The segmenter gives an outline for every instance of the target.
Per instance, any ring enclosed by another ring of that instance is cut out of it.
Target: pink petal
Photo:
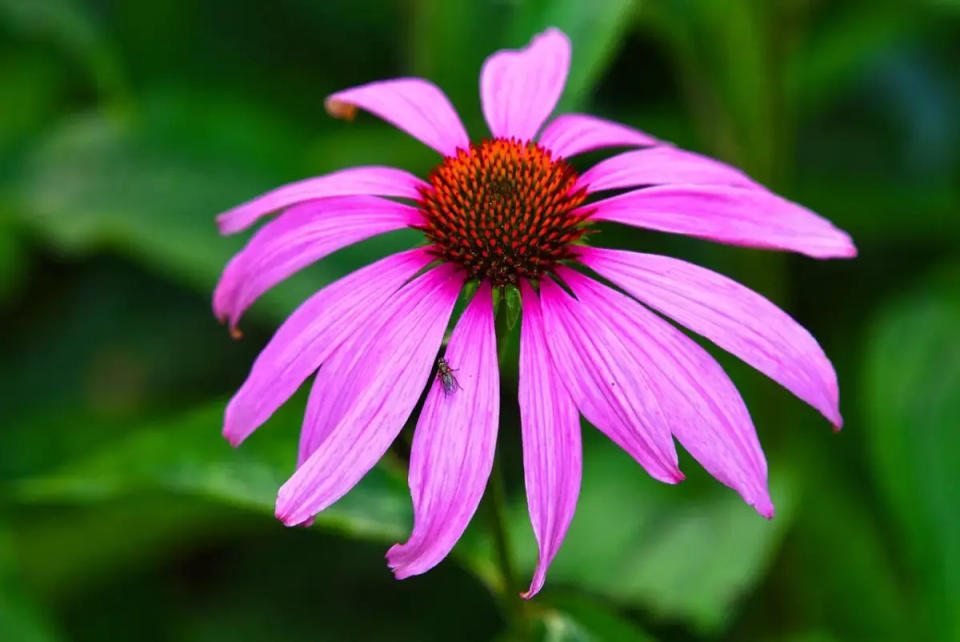
[[[345,376],[356,365],[355,357],[358,353],[358,348],[364,348],[378,328],[379,318],[375,315],[370,315],[360,326],[352,338],[334,350],[332,356],[317,372],[312,385],[299,438],[296,467],[300,468],[326,439],[352,403],[361,391],[354,389],[345,389],[351,382],[346,381]],[[360,349],[359,354],[365,354]]]
[[[355,333],[362,322],[384,303],[391,295],[433,259],[424,249],[416,249],[388,257],[365,267],[323,288],[300,306],[280,327],[256,360],[246,380],[226,407],[223,435],[235,446],[244,440],[293,394],[305,379],[348,337]]]
[[[739,187],[695,185],[672,185],[637,190],[596,202],[584,207],[593,210],[593,219],[613,221],[644,228],[689,235],[729,244],[753,247],[795,251],[816,258],[855,257],[856,250],[849,236],[825,219],[798,205],[766,191]]]
[[[297,466],[303,465],[337,425],[363,391],[363,387],[357,384],[350,376],[357,371],[358,367],[366,358],[379,330],[394,316],[402,314],[418,298],[431,297],[448,286],[444,282],[434,276],[430,282],[414,281],[388,301],[382,299],[376,312],[368,315],[342,344],[337,347],[316,374],[311,391],[300,436]]]
[[[640,131],[624,125],[585,114],[569,114],[559,116],[550,122],[539,137],[539,144],[552,152],[553,156],[564,158],[589,151],[608,147],[627,146],[645,146],[661,144],[657,139]]]
[[[837,379],[833,367],[814,338],[792,318],[764,297],[728,278],[704,268],[669,257],[597,248],[583,248],[581,258],[584,263],[640,300],[709,339],[773,379],[818,410],[838,428],[842,423],[838,405]]]
[[[221,234],[231,234],[245,229],[267,214],[304,201],[335,196],[362,195],[372,195],[419,199],[418,189],[428,185],[414,175],[400,169],[372,166],[349,168],[321,176],[310,178],[284,185],[219,215],[217,219]]]
[[[420,223],[420,214],[415,208],[388,200],[370,196],[346,196],[309,201],[291,208],[259,230],[242,250],[227,264],[214,293],[214,312],[221,321],[229,319],[231,326],[235,327],[241,315],[262,293],[304,267],[341,248],[373,236]]]
[[[469,137],[454,108],[442,90],[426,80],[415,78],[400,78],[370,83],[338,92],[326,98],[325,105],[327,110],[332,116],[351,119],[358,108],[371,112],[446,156],[455,156],[457,149],[469,149]]]
[[[582,302],[608,321],[636,357],[654,387],[672,432],[686,449],[718,480],[738,491],[747,503],[755,507],[765,517],[772,518],[773,508],[768,491],[766,461],[750,416],[738,391],[719,365],[708,353],[678,330],[634,300],[568,268],[560,268],[558,273]]]
[[[499,379],[491,288],[484,282],[458,322],[450,338],[445,357],[460,386],[452,392],[445,391],[439,380],[435,379],[426,399],[414,436],[409,471],[409,481],[414,509],[414,528],[408,542],[390,547],[386,557],[396,577],[401,579],[426,572],[446,557],[459,539],[477,509],[493,465],[499,416]]]
[[[502,50],[488,57],[481,70],[480,89],[483,111],[490,130],[495,138],[513,138],[523,141],[531,141],[555,107],[563,91],[570,65],[571,47],[568,37],[556,28],[550,28],[533,38],[527,47],[520,50]]]
[[[519,401],[523,446],[524,475],[530,518],[540,552],[537,566],[529,588],[522,597],[530,599],[541,590],[549,566],[561,546],[575,512],[581,481],[582,457],[579,415],[576,406],[556,374],[551,360],[538,297],[525,280],[522,285],[523,313],[519,361]]]
[[[369,328],[379,325],[365,349],[341,373],[351,397],[349,406],[320,445],[278,492],[276,514],[286,525],[297,525],[309,519],[344,495],[376,464],[398,434],[417,402],[429,376],[463,280],[450,265],[441,265],[408,284],[375,314],[379,324],[370,323]]]
[[[725,185],[764,189],[740,170],[726,164],[692,152],[682,150],[666,145],[656,147],[625,152],[602,161],[580,176],[575,189],[585,188],[590,192],[614,189],[633,188],[646,185],[683,184],[702,185]]]
[[[669,483],[676,483],[684,478],[677,465],[677,456],[668,425],[649,381],[633,355],[614,333],[607,322],[565,292],[549,279],[541,282],[541,298],[545,331],[554,364],[562,381],[582,414],[594,425],[637,460],[653,478]]]

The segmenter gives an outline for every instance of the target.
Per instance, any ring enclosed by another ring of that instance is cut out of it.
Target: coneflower
[[[607,221],[745,246],[793,251],[817,258],[852,257],[857,252],[848,235],[814,213],[772,193],[735,168],[661,142],[635,129],[584,114],[563,114],[544,126],[563,90],[572,51],[568,38],[550,28],[522,50],[497,52],[483,64],[480,81],[482,108],[492,136],[473,143],[442,90],[422,79],[404,78],[372,83],[332,94],[325,105],[334,116],[351,117],[358,108],[374,113],[436,150],[444,157],[425,180],[393,167],[356,167],[286,185],[220,215],[218,222],[223,233],[238,232],[279,210],[228,264],[214,295],[215,314],[234,328],[243,312],[267,289],[339,248],[405,226],[422,231],[426,245],[379,260],[323,288],[294,311],[265,348],[226,410],[224,435],[236,446],[262,424],[309,376],[316,374],[302,429],[297,470],[279,491],[276,514],[286,525],[304,524],[348,492],[388,450],[429,384],[412,443],[409,481],[415,513],[411,539],[390,549],[386,557],[398,579],[425,572],[448,555],[477,509],[493,464],[499,419],[499,376],[493,302],[495,289],[518,288],[522,302],[519,390],[527,499],[541,556],[526,598],[538,593],[574,514],[581,478],[580,414],[626,451],[656,479],[672,484],[681,480],[673,437],[719,480],[734,489],[764,517],[773,517],[765,458],[748,412],[735,386],[710,355],[650,308],[710,339],[784,386],[840,427],[835,371],[812,335],[767,299],[718,273],[669,257],[587,246],[585,235],[596,221]],[[566,158],[610,146],[634,148],[604,160],[579,176]],[[476,284],[475,293],[454,327],[443,355],[438,355],[456,302],[466,283]],[[612,197],[597,198],[606,190],[628,190]],[[597,274],[621,289],[615,290],[589,275]]]

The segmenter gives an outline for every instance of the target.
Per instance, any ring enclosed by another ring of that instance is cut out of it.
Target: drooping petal
[[[522,285],[523,315],[520,344],[518,396],[522,431],[524,474],[529,514],[539,549],[538,563],[530,585],[522,597],[530,599],[541,590],[549,566],[559,549],[574,515],[580,488],[582,465],[582,454],[579,415],[576,406],[559,379],[551,361],[539,301],[533,290],[525,280]]]
[[[235,447],[273,414],[344,340],[356,333],[362,322],[376,310],[400,287],[433,259],[424,249],[416,249],[381,259],[325,287],[299,306],[281,326],[257,358],[246,380],[227,405],[224,422],[223,434]]]
[[[311,390],[300,435],[297,464],[298,469],[322,443],[344,416],[365,389],[350,376],[357,373],[359,365],[366,359],[379,330],[394,316],[404,314],[404,310],[411,307],[417,299],[435,296],[438,291],[448,286],[444,281],[433,276],[430,282],[409,285],[390,299],[382,299],[377,311],[361,320],[354,332],[335,349],[316,374]],[[430,256],[426,250],[421,250],[425,255]]]
[[[324,441],[360,391],[353,389],[347,390],[343,389],[352,382],[345,381],[345,376],[355,364],[356,354],[363,354],[363,350],[357,348],[364,348],[371,338],[371,333],[375,332],[378,319],[372,314],[353,336],[353,340],[345,342],[335,350],[330,358],[317,372],[312,385],[299,438],[296,467],[301,467]]]
[[[642,465],[653,478],[668,483],[676,483],[682,480],[670,431],[651,384],[631,353],[605,321],[549,280],[541,282],[541,297],[545,334],[549,339],[551,356],[560,378],[583,415]]]
[[[584,114],[568,114],[559,116],[550,122],[539,137],[538,143],[551,151],[554,157],[565,158],[597,149],[622,146],[645,146],[661,144],[656,138],[625,125]]]
[[[350,404],[320,445],[281,488],[277,499],[276,514],[287,526],[303,523],[344,495],[375,465],[393,441],[416,404],[429,375],[463,280],[450,265],[441,265],[409,283],[375,314],[378,322],[367,325],[371,330],[379,324],[366,348],[341,373],[350,394]]]
[[[221,321],[228,320],[234,328],[241,315],[262,293],[304,267],[341,248],[376,235],[418,224],[422,218],[414,207],[371,196],[347,196],[310,201],[291,208],[259,230],[242,250],[235,255],[227,265],[214,292],[214,312]]]
[[[434,84],[420,78],[397,78],[363,85],[337,92],[326,99],[325,104],[327,110],[332,116],[351,119],[358,108],[371,112],[446,156],[455,156],[457,149],[469,149],[469,137],[458,115],[446,95]]]
[[[395,168],[371,166],[350,168],[284,185],[221,214],[216,218],[221,234],[232,234],[247,228],[265,215],[295,204],[310,200],[335,196],[370,195],[415,199],[419,198],[418,188],[427,187],[426,183],[408,172]]]
[[[838,405],[838,388],[834,369],[816,340],[790,316],[759,294],[726,277],[701,267],[669,257],[598,248],[583,248],[580,258],[584,263],[640,300],[707,338],[773,379],[818,410],[839,429],[842,422]]]
[[[855,257],[856,248],[847,234],[813,212],[767,191],[740,187],[708,185],[671,185],[640,189],[593,203],[588,206],[593,212],[592,219],[612,221],[644,228],[689,235],[729,244],[751,247],[794,251],[816,258]]]
[[[297,467],[301,466],[321,444],[345,415],[355,401],[363,392],[363,386],[357,384],[351,377],[351,373],[355,373],[360,363],[365,360],[378,332],[385,323],[389,323],[392,315],[402,314],[404,309],[413,305],[414,297],[430,297],[446,286],[442,280],[434,280],[431,287],[429,283],[419,285],[417,290],[412,289],[412,283],[404,290],[385,303],[377,313],[369,315],[358,327],[330,356],[316,374],[308,401],[299,442]]]
[[[445,558],[462,535],[480,502],[493,464],[499,416],[499,379],[491,287],[483,284],[458,322],[449,341],[444,357],[458,379],[456,389],[447,392],[439,379],[435,379],[426,399],[416,429],[411,450],[409,481],[414,510],[414,528],[408,542],[392,546],[386,555],[389,565],[398,579],[424,573]]]
[[[678,330],[634,300],[568,268],[559,268],[558,273],[580,300],[609,322],[632,352],[654,386],[672,432],[686,449],[717,479],[735,490],[762,515],[768,518],[773,517],[773,507],[768,491],[766,461],[749,413],[738,391],[720,366],[708,353]]]
[[[481,70],[480,89],[483,112],[491,132],[495,138],[515,138],[521,141],[531,141],[555,107],[563,91],[570,65],[571,47],[568,37],[556,28],[550,28],[533,38],[527,47],[520,50],[502,50],[488,57]]]
[[[707,157],[667,145],[625,152],[599,162],[580,176],[575,189],[585,188],[588,192],[644,186],[678,184],[705,185],[725,185],[764,189],[739,169]]]

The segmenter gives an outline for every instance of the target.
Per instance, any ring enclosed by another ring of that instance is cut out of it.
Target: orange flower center
[[[471,279],[487,279],[495,286],[516,283],[520,277],[538,280],[559,262],[576,256],[570,246],[586,232],[584,222],[590,213],[571,214],[586,198],[585,190],[572,191],[578,177],[573,168],[562,159],[553,159],[547,150],[532,142],[523,143],[510,139],[494,139],[471,145],[469,150],[458,150],[456,157],[447,157],[429,176],[430,187],[422,189],[419,207],[425,221],[421,229],[433,245],[432,250],[438,257],[462,267]]]

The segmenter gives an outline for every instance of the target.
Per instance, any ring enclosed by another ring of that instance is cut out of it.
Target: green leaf
[[[481,114],[478,89],[478,77],[484,57],[499,46],[504,21],[510,20],[514,10],[513,3],[475,2],[450,2],[446,0],[417,0],[412,2],[411,25],[408,45],[412,75],[422,76],[437,84],[450,99],[472,137],[477,138],[480,131],[486,131]]]
[[[46,619],[40,608],[28,595],[14,570],[15,562],[14,550],[0,514],[0,640],[15,642],[52,642],[61,639],[52,626]]]
[[[582,596],[564,595],[552,597],[549,601],[529,603],[527,617],[520,622],[515,629],[507,632],[502,638],[503,642],[534,640],[540,642],[653,642],[653,638],[638,629],[632,622],[594,601]]]
[[[808,632],[793,634],[786,638],[784,638],[785,642],[842,642],[841,639],[830,633],[823,631],[811,631],[813,632]]]
[[[908,640],[916,629],[915,617],[901,571],[902,564],[889,538],[888,517],[875,514],[873,499],[877,490],[863,483],[860,471],[853,471],[841,449],[844,443],[861,448],[860,433],[870,429],[849,412],[848,424],[838,436],[824,435],[821,426],[797,424],[789,425],[789,450],[802,461],[804,485],[803,498],[790,532],[790,540],[779,557],[772,576],[790,581],[772,581],[773,593],[762,598],[769,604],[788,604],[781,616],[784,622],[802,624],[802,631],[828,631],[841,640]],[[855,595],[857,608],[835,608],[849,600]],[[830,443],[828,452],[823,449],[824,443]]]
[[[775,520],[767,521],[745,504],[736,493],[708,477],[694,461],[683,462],[688,479],[678,487],[653,482],[637,464],[612,443],[596,436],[594,428],[585,425],[583,486],[573,524],[548,574],[547,588],[569,585],[594,592],[623,604],[640,607],[666,619],[683,618],[702,631],[718,631],[728,624],[735,613],[733,606],[765,573],[793,516],[795,485],[786,462],[774,460],[770,465],[772,494],[778,511]],[[513,545],[530,573],[537,557],[525,506],[515,506],[511,531]]]
[[[46,124],[54,113],[66,89],[68,72],[49,59],[37,54],[29,55],[18,50],[15,54],[0,55],[0,111],[4,116],[0,121],[0,149],[7,155],[7,150],[11,145],[24,139]],[[14,160],[9,158],[0,159],[0,178],[7,179],[7,164]],[[6,187],[0,182],[0,188]]]
[[[269,187],[272,181],[252,172],[181,157],[149,142],[134,128],[95,114],[70,123],[54,133],[27,162],[19,185],[24,221],[62,249],[78,253],[109,246],[175,273],[180,279],[207,287],[238,245],[238,239],[219,240],[212,217],[227,206],[231,195]]]
[[[23,480],[13,485],[13,496],[20,502],[98,502],[144,492],[161,491],[203,498],[272,515],[277,490],[292,473],[296,449],[294,436],[300,422],[298,408],[283,408],[244,445],[234,451],[220,435],[223,405],[218,403],[184,415],[170,418],[134,431],[91,455],[49,474]],[[405,535],[410,521],[410,502],[404,479],[380,467],[374,469],[346,497],[318,516],[317,525],[356,537],[384,540],[395,540]]]
[[[930,611],[925,619],[933,623],[929,639],[960,639],[960,615],[954,598],[960,594],[960,523],[957,519],[960,494],[957,472],[960,468],[960,352],[960,269],[951,269],[881,310],[870,331],[864,370],[865,412],[870,421],[868,445],[875,476],[898,523],[917,579]]]
[[[949,16],[960,11],[960,0],[926,0],[926,5],[934,12],[941,12]]]
[[[131,494],[102,502],[79,502],[71,496],[59,501],[50,498],[34,503],[19,502],[17,518],[10,526],[23,574],[37,594],[56,604],[78,593],[83,595],[89,586],[111,581],[120,574],[142,569],[166,559],[191,542],[202,541],[223,533],[241,536],[249,532],[263,531],[264,523],[257,515],[216,502],[161,492],[145,493],[132,490]]]
[[[0,220],[0,306],[12,294],[16,291],[27,270],[27,260],[22,241],[19,236],[11,226]]]
[[[106,41],[95,19],[84,5],[70,0],[44,0],[40,2],[25,2],[18,0],[0,0],[0,23],[25,36],[49,40],[83,65],[104,97],[123,102],[126,98],[126,91],[119,61],[115,53]]]
[[[854,178],[846,176],[805,176],[800,179],[797,192],[806,205],[837,222],[861,244],[895,241],[900,243],[923,242],[933,239],[949,242],[960,238],[960,219],[956,215],[956,204],[960,199],[960,188],[956,183],[907,180],[885,180],[878,175],[873,178]],[[912,216],[904,216],[903,211],[910,211]]]
[[[241,247],[242,237],[221,238],[213,221],[216,214],[284,181],[281,175],[253,165],[189,148],[178,137],[189,124],[126,124],[95,114],[73,120],[54,133],[26,162],[17,192],[22,220],[64,252],[79,253],[105,249],[113,249],[202,291],[210,291],[231,255]],[[393,251],[408,248],[418,235],[405,231],[382,236],[354,245],[311,267],[264,295],[263,304],[253,309],[268,310],[275,317],[282,317],[318,288],[342,274]],[[207,151],[218,143],[208,142]]]
[[[822,21],[822,26],[809,34],[791,51],[784,63],[784,75],[783,80],[790,104],[800,111],[811,112],[820,109],[839,93],[849,90],[851,80],[862,76],[880,55],[915,37],[926,22],[918,19],[920,12],[907,10],[898,2],[875,2],[867,4],[853,3],[836,6],[840,9],[832,14],[831,19]]]
[[[757,3],[746,0],[675,0],[648,4],[639,17],[668,45],[670,57],[687,95],[687,101],[712,152],[745,169],[761,180],[768,181],[775,171],[776,147],[782,134],[775,112],[775,71],[773,67],[772,38],[769,32],[771,9],[769,3]]]
[[[625,37],[631,24],[630,16],[637,6],[636,0],[594,0],[588,3],[577,0],[526,0],[518,2],[487,2],[453,3],[443,0],[420,0],[415,5],[411,42],[414,71],[436,82],[449,95],[474,135],[484,127],[479,106],[478,79],[483,60],[497,49],[524,47],[535,34],[551,26],[559,27],[571,38],[573,49],[570,75],[557,112],[570,111],[589,101],[590,93]]]
[[[573,52],[570,73],[557,113],[574,110],[590,102],[590,93],[613,58],[632,24],[632,17],[640,3],[635,0],[595,0],[588,2],[581,0],[530,0],[519,3],[518,12],[509,30],[508,46],[519,46],[526,43],[532,35],[552,26],[560,28],[571,38]]]

